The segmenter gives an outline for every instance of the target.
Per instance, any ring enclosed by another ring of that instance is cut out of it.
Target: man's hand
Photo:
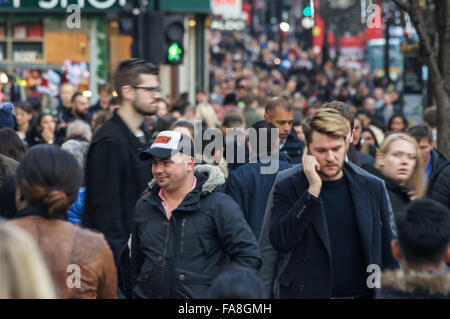
[[[319,197],[322,185],[322,181],[318,173],[320,166],[317,160],[314,156],[308,154],[308,149],[309,148],[305,147],[302,158],[303,170],[308,180],[309,184],[308,192],[315,197]]]

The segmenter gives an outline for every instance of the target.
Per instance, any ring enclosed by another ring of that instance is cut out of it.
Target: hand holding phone
[[[308,192],[313,196],[318,197],[320,193],[322,185],[322,181],[318,173],[320,166],[317,160],[309,151],[308,147],[306,145],[303,155],[302,160],[303,170],[308,180],[309,184]]]

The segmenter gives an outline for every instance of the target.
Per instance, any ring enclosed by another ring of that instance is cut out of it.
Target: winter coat
[[[49,217],[47,211],[41,206],[30,206],[18,212],[15,219],[9,222],[22,228],[29,233],[38,245],[52,276],[59,298],[98,298],[115,299],[117,295],[117,274],[112,253],[103,235],[80,227],[66,221]],[[71,274],[76,279],[75,272],[78,268],[80,272],[80,287],[69,287],[68,282],[76,284],[76,280],[71,280]]]
[[[409,189],[405,186],[400,185],[388,177],[384,176],[379,170],[373,167],[368,166],[364,167],[368,172],[376,176],[385,181],[385,185],[388,192],[394,214],[400,213],[411,200],[409,193]]]
[[[288,177],[302,171],[302,165],[297,165],[278,173],[271,191],[268,197],[261,233],[259,240],[259,244],[261,255],[263,259],[263,263],[258,274],[263,281],[265,288],[266,295],[273,297],[275,296],[274,285],[277,274],[284,268],[289,260],[290,252],[284,253],[278,252],[272,245],[269,238],[269,233],[272,213],[273,201],[273,195],[276,184]],[[388,194],[385,187],[383,187],[385,197],[388,202],[389,214],[389,221],[394,238],[397,237],[397,228],[396,228],[394,215],[391,206]],[[372,175],[349,161],[348,163],[358,174],[369,175],[377,179],[379,178]],[[383,180],[379,179],[379,181],[384,184]]]
[[[82,216],[85,197],[85,192],[86,188],[84,187],[80,187],[76,201],[72,204],[67,213],[68,221],[78,225],[81,225]]]
[[[440,202],[450,208],[450,162],[444,155],[437,151],[438,150],[433,149],[431,153],[432,166],[432,170],[429,179],[427,190],[427,196],[436,200]]]
[[[280,159],[278,162],[278,170],[272,174],[265,174],[260,170],[264,167],[271,167],[271,163],[263,163],[259,161],[255,163],[248,163],[231,172],[227,181],[227,194],[231,196],[240,207],[245,217],[256,238],[259,238],[260,234],[266,205],[267,199],[278,172],[293,166],[289,163]]]
[[[292,129],[287,138],[285,143],[281,149],[280,148],[280,153],[284,153],[289,158],[289,162],[292,164],[298,164],[302,162],[303,148],[304,150],[305,144],[305,143],[297,137],[297,136],[294,129]]]
[[[160,187],[154,180],[150,184],[151,194],[141,199],[136,204],[131,245],[131,268],[133,292],[133,298],[206,298],[210,284],[214,277],[223,270],[228,257],[235,264],[256,269],[260,268],[261,260],[256,240],[239,207],[228,195],[216,191],[216,187],[225,182],[223,175],[218,168],[210,165],[199,165],[194,168],[198,184],[184,199],[180,205],[172,212],[172,217],[168,221],[159,195]]]
[[[332,291],[331,249],[326,217],[322,201],[309,194],[307,190],[309,186],[305,173],[301,171],[276,184],[273,196],[272,215],[269,236],[272,246],[281,253],[290,252],[290,256],[284,268],[280,271],[276,281],[276,297],[283,298],[330,298]],[[391,253],[390,243],[393,236],[389,222],[389,203],[385,195],[383,183],[375,177],[359,173],[345,162],[343,169],[344,175],[349,185],[365,264],[376,264],[383,268],[393,268],[399,266]]]
[[[85,171],[86,183],[85,205],[83,210],[82,225],[91,228],[97,229],[103,233],[114,254],[116,261],[123,246],[127,241],[131,232],[132,217],[135,204],[146,187],[146,183],[151,179],[151,161],[139,159],[139,155],[145,147],[129,129],[116,111],[112,118],[101,127],[93,139],[88,151]]]
[[[446,272],[420,272],[412,271],[406,272],[403,270],[397,270],[395,271],[388,271],[381,274],[381,288],[377,290],[376,299],[443,299],[450,299],[450,273]]]

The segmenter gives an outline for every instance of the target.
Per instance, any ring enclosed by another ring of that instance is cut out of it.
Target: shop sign
[[[212,20],[210,28],[214,30],[229,31],[241,31],[245,29],[246,25],[245,21],[241,20]]]
[[[94,10],[95,11],[110,9],[114,8],[118,9],[120,5],[121,7],[131,0],[40,0],[36,1],[18,0],[0,0],[0,10],[4,9],[29,10],[53,10],[64,9],[73,4],[78,5],[82,9]]]

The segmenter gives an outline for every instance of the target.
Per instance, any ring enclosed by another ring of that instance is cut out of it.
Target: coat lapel
[[[371,192],[368,191],[363,179],[346,163],[344,166],[344,175],[347,179],[350,188],[351,196],[354,207],[356,221],[363,250],[365,261],[369,264],[371,259],[370,253],[373,228],[373,214],[371,202],[373,200]]]
[[[331,265],[331,249],[327,224],[325,213],[322,207],[319,214],[315,216],[312,222],[314,228],[322,242],[327,251],[329,259]],[[303,182],[298,190],[297,197],[299,197],[303,194],[305,190],[307,191],[309,184],[305,174],[302,170],[297,173],[302,176],[298,179]]]

